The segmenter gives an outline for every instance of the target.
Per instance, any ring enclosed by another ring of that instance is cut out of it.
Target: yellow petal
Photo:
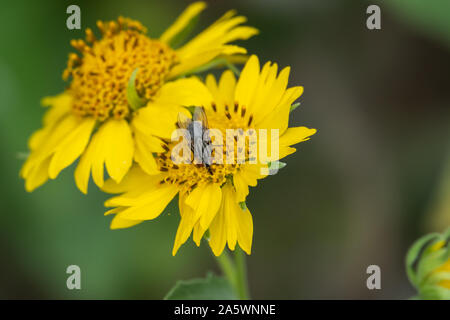
[[[172,134],[176,127],[177,118],[180,112],[186,113],[186,110],[178,105],[171,104],[171,105],[156,102],[152,102],[145,107],[141,108],[136,114],[133,120],[132,124],[134,131],[141,135],[154,136],[170,140]],[[161,150],[161,144],[159,144],[157,149],[153,149],[152,152],[157,152]],[[150,148],[151,145],[147,144]]]
[[[96,132],[93,136],[86,150],[81,157],[77,166],[74,173],[75,181],[78,188],[82,193],[86,194],[88,190],[88,184],[92,165],[96,149],[98,144],[99,138],[98,134]]]
[[[258,58],[254,55],[252,55],[244,67],[242,71],[236,86],[235,95],[235,100],[238,101],[241,106],[248,106],[252,98],[258,82],[260,69],[259,62]]]
[[[30,137],[28,141],[28,146],[31,151],[36,150],[45,140],[45,139],[51,131],[53,127],[53,125],[47,125],[42,128],[34,132]]]
[[[289,127],[285,132],[280,138],[279,142],[281,147],[282,146],[289,146],[308,140],[310,136],[314,135],[317,131],[316,129],[312,129],[305,127]]]
[[[57,177],[61,170],[65,168],[75,161],[85,149],[88,143],[93,129],[95,124],[95,119],[91,118],[87,118],[79,122],[81,123],[58,145],[52,158],[50,163],[49,170],[49,177],[53,179]]]
[[[219,90],[218,85],[215,78],[213,74],[209,74],[206,76],[205,83],[206,87],[207,87],[211,94],[214,101],[215,102],[217,103],[218,99],[220,102],[221,98],[221,93]]]
[[[238,46],[226,45],[222,45],[217,47],[206,47],[199,51],[195,55],[188,57],[186,57],[178,64],[172,68],[168,76],[169,80],[170,79],[177,77],[190,73],[195,73],[195,69],[205,65],[212,60],[219,56],[224,55],[239,54],[243,54],[247,53],[246,49]]]
[[[194,227],[193,238],[193,239],[197,246],[200,246],[201,241],[206,230],[201,226],[200,222],[197,222]]]
[[[210,235],[209,244],[215,256],[220,256],[224,249],[227,242],[226,224],[225,215],[224,203],[222,203],[221,208],[212,222],[210,226]]]
[[[222,95],[222,98],[226,104],[231,105],[233,105],[235,101],[234,102],[234,97],[236,85],[236,79],[232,71],[230,70],[226,70],[222,75],[219,82],[219,89]]]
[[[64,139],[74,131],[79,125],[80,121],[76,116],[68,115],[58,122],[53,125],[51,129],[47,131],[46,137],[39,138],[43,140],[31,153],[24,165],[22,169],[22,175],[25,179],[28,173],[34,166],[38,165],[52,155]]]
[[[83,154],[75,171],[75,180],[78,187],[83,193],[87,193],[87,189],[90,173],[91,171],[94,182],[101,188],[104,184],[104,170],[105,164],[111,178],[119,182],[128,171],[131,166],[134,153],[134,142],[131,135],[131,131],[128,124],[125,120],[119,120],[111,119],[102,124],[97,132],[93,136],[86,150]]]
[[[105,183],[101,190],[108,193],[123,193],[132,190],[144,190],[147,188],[160,182],[163,178],[162,174],[154,175],[149,175],[144,172],[140,166],[134,165],[129,171],[125,177],[118,183],[112,179],[108,179]]]
[[[123,120],[109,120],[105,125],[105,130],[107,130],[105,143],[107,145],[105,157],[105,162],[108,173],[111,178],[119,183],[131,167],[134,151],[134,143],[129,125],[128,125],[127,121],[122,119]]]
[[[230,249],[235,250],[236,241],[242,249],[248,254],[250,254],[253,234],[253,224],[251,215],[248,209],[242,210],[238,203],[236,194],[231,184],[227,183],[222,189],[222,194],[223,194],[221,206],[210,227],[210,233],[211,237],[209,243],[214,255],[219,256],[222,252],[227,242]]]
[[[160,40],[167,43],[187,27],[191,20],[200,14],[206,7],[206,3],[201,1],[195,2],[188,6],[183,12],[167,30],[161,35]]]
[[[122,207],[119,207],[115,208],[108,210],[104,213],[104,217],[105,216],[112,214],[116,214],[122,211],[123,211],[124,208]]]
[[[109,131],[105,129],[106,127],[106,123],[104,123],[97,132],[94,137],[98,139],[96,140],[93,139],[87,150],[89,153],[89,148],[93,148],[92,153],[93,153],[91,166],[92,176],[93,180],[97,186],[101,188],[104,183],[104,163],[107,152],[108,146],[107,144]]]
[[[169,184],[165,184],[149,193],[147,193],[139,198],[135,203],[129,203],[134,206],[132,206],[126,209],[120,213],[120,216],[125,219],[134,220],[150,220],[158,217],[173,198],[177,194],[178,190],[177,186]]]
[[[181,218],[177,231],[176,235],[173,249],[172,254],[175,256],[177,252],[181,245],[185,243],[189,237],[192,231],[195,222],[194,219],[194,212],[191,207],[187,206],[185,203],[185,196],[180,195],[179,200],[179,207]]]
[[[146,139],[142,137],[146,137],[138,134],[135,134],[135,151],[134,158],[135,160],[147,174],[151,174],[150,175],[159,173],[158,167],[155,159],[152,153],[157,151],[153,151],[146,142],[150,141],[154,137],[150,136],[151,137],[145,136],[148,138]]]
[[[126,189],[123,193],[117,196],[111,198],[105,201],[104,205],[107,207],[113,207],[117,206],[132,207],[140,206],[144,205],[149,202],[153,198],[158,197],[158,190],[162,188],[161,183],[164,179],[163,174],[157,175],[148,175],[144,173],[145,179],[140,182],[136,179],[132,179],[131,183],[127,183],[123,187],[122,182],[116,185],[114,185],[110,180],[106,181],[111,184],[106,188],[108,190],[114,190]],[[105,186],[100,189],[105,190]]]
[[[250,27],[243,27],[238,25],[246,22],[246,18],[241,16],[235,16],[234,11],[229,11],[214,23],[179,49],[177,51],[177,55],[181,63],[174,67],[169,75],[170,78],[178,76],[206,64],[218,56],[229,55],[241,53],[246,53],[245,48],[226,44],[235,40],[244,40],[258,33],[257,29]]]
[[[309,140],[310,136],[314,135],[317,131],[316,129],[312,129],[305,127],[291,127],[286,130],[284,134],[280,137],[279,144],[280,149],[279,152],[279,160],[295,152],[296,149],[289,146],[302,142]]]
[[[240,211],[236,208],[235,211],[237,220],[238,230],[237,234],[239,246],[249,255],[251,254],[252,241],[253,235],[253,222],[251,214],[248,209],[242,210],[239,207]]]
[[[266,112],[270,113],[273,112],[283,96],[286,90],[288,82],[290,71],[290,67],[286,67],[281,71],[276,80],[273,84],[270,90],[270,95],[266,101],[265,100],[265,104],[270,107],[268,107]]]
[[[31,192],[43,184],[48,180],[48,167],[50,162],[50,158],[48,158],[48,159],[40,163],[34,167],[33,168],[30,172],[25,181],[25,188],[27,192]]]
[[[111,222],[110,228],[114,230],[115,229],[119,229],[128,228],[136,225],[144,221],[136,220],[130,220],[122,218],[120,214],[117,214],[113,219]]]
[[[203,106],[210,103],[212,101],[212,97],[209,91],[203,83],[197,77],[189,77],[180,79],[166,83],[159,91],[154,100],[156,104],[166,104],[186,106]]]
[[[65,92],[64,93],[51,97],[46,97],[42,99],[41,104],[44,106],[50,106],[50,109],[46,113],[43,119],[44,125],[48,125],[54,123],[59,120],[68,113],[70,112],[72,105],[73,97],[69,93]]]
[[[249,35],[247,30],[243,30],[242,32],[233,34],[231,40],[227,39],[227,35],[238,25],[244,23],[247,19],[241,16],[225,19],[213,24],[191,40],[178,50],[177,53],[181,60],[184,60],[190,57],[198,55],[199,52],[203,52],[207,48],[216,48],[225,44],[229,41],[240,39],[246,40],[250,36],[258,32],[255,28],[253,34]]]
[[[301,86],[295,86],[297,87],[292,87],[286,90],[284,95],[281,101],[280,100],[280,105],[286,104],[292,105],[293,102],[301,96],[304,90],[305,89]]]
[[[186,204],[190,206],[195,212],[194,220],[200,219],[200,222],[203,229],[208,229],[209,225],[216,214],[219,208],[221,202],[222,194],[220,186],[217,184],[211,183],[204,186],[198,187],[192,191],[186,200]]]
[[[233,181],[236,191],[238,201],[241,202],[245,201],[246,198],[249,193],[249,190],[248,185],[243,176],[242,171],[244,170],[240,170],[234,174],[233,177]]]

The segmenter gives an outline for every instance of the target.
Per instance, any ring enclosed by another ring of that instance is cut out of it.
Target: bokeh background
[[[292,0],[212,0],[196,31],[212,22],[227,10],[234,8],[249,18],[249,24],[261,29],[261,34],[245,43],[249,50],[264,60],[276,61],[282,66],[292,65],[291,84],[305,86],[300,106],[291,117],[292,124],[318,128],[318,133],[288,158],[288,166],[253,189],[247,203],[255,219],[253,251],[247,262],[252,298],[263,299],[404,299],[415,294],[404,273],[404,256],[411,242],[428,231],[443,231],[450,223],[450,89],[450,2],[445,0],[336,1]],[[44,110],[39,104],[41,97],[60,93],[66,85],[60,78],[70,49],[69,39],[83,37],[83,31],[66,29],[66,8],[70,3],[81,6],[82,28],[93,27],[97,19],[109,20],[121,15],[138,19],[148,26],[150,35],[158,36],[187,5],[190,1],[16,1],[3,2],[0,14],[0,174],[1,178],[0,261],[0,298],[59,299],[161,299],[178,280],[204,276],[208,270],[219,271],[205,242],[199,249],[190,240],[174,258],[171,251],[179,216],[173,208],[157,219],[126,230],[111,231],[102,203],[108,197],[91,186],[86,197],[76,189],[73,179],[73,166],[31,194],[26,193],[19,175],[28,136],[40,126]],[[380,265],[382,274],[382,290],[369,291],[366,287],[366,267],[372,264]],[[382,29],[373,31],[366,29],[366,8],[370,3],[381,6]],[[66,267],[72,264],[80,265],[82,274],[82,290],[66,289]]]

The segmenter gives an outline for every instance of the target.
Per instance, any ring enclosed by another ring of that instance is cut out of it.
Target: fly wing
[[[204,142],[203,147],[203,162],[207,165],[211,165],[212,163],[212,149],[210,144],[205,144]]]
[[[203,143],[201,139],[202,138],[195,138],[193,141],[192,150],[194,154],[194,163],[197,164],[202,164],[203,162]]]
[[[193,117],[193,121],[200,121],[204,129],[206,129],[209,127],[208,124],[207,118],[204,110],[203,107],[196,107],[194,111]]]
[[[177,123],[177,127],[181,129],[188,129],[189,125],[192,121],[187,115],[181,112],[179,114],[178,112]]]

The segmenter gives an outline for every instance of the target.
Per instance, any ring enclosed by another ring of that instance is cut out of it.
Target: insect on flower
[[[278,73],[278,65],[267,61],[261,68],[258,57],[251,55],[237,80],[230,70],[224,71],[218,83],[213,75],[208,75],[203,83],[199,78],[190,78],[190,99],[184,106],[189,110],[193,106],[200,106],[195,108],[191,120],[187,111],[186,116],[178,114],[177,126],[185,129],[188,143],[194,138],[193,148],[184,147],[183,155],[197,153],[197,161],[209,160],[204,154],[211,152],[211,162],[207,162],[208,166],[189,162],[175,163],[172,158],[175,149],[182,144],[173,139],[165,139],[162,152],[154,154],[158,168],[158,173],[148,174],[139,166],[134,166],[122,181],[118,183],[112,179],[105,182],[102,190],[117,195],[105,201],[105,206],[111,208],[106,214],[115,214],[111,224],[112,229],[128,228],[144,221],[157,218],[177,194],[180,213],[180,220],[172,252],[174,256],[182,244],[186,242],[191,235],[195,243],[199,246],[207,230],[209,244],[214,254],[219,257],[227,244],[232,251],[238,246],[249,255],[251,252],[253,233],[253,217],[245,203],[250,187],[257,187],[258,181],[266,177],[269,165],[295,152],[293,145],[307,140],[316,133],[316,129],[304,127],[289,127],[289,113],[295,100],[301,96],[303,90],[302,86],[287,87],[290,68],[286,67]],[[253,135],[257,135],[259,146],[263,148],[255,162],[240,162],[238,157],[241,153],[247,158],[251,154],[252,146],[250,142]],[[268,131],[279,133],[279,138],[274,141],[261,134]],[[226,146],[226,150],[219,151],[215,144]],[[226,157],[226,162],[218,162],[216,158]],[[271,150],[270,156],[261,157],[267,150]],[[231,131],[239,136],[226,134]],[[238,141],[247,142],[240,146]],[[238,151],[232,153],[229,147]]]
[[[120,16],[116,21],[97,21],[98,32],[86,28],[86,40],[72,40],[71,45],[79,52],[70,54],[62,79],[69,81],[67,89],[58,96],[44,98],[43,105],[50,107],[43,120],[43,127],[32,135],[29,141],[30,154],[19,173],[25,181],[25,189],[31,192],[49,179],[55,179],[61,171],[79,159],[75,174],[75,182],[81,192],[87,193],[90,176],[98,187],[103,187],[106,175],[119,184],[136,161],[147,174],[160,172],[152,154],[162,152],[161,139],[168,139],[175,128],[178,113],[183,111],[185,105],[195,105],[191,92],[194,80],[179,77],[195,73],[215,60],[224,60],[247,52],[245,48],[232,44],[236,40],[244,40],[258,33],[258,29],[243,25],[247,19],[230,10],[200,33],[184,43],[179,43],[182,37],[206,6],[206,2],[196,2],[191,4],[159,38],[151,38],[146,34],[147,30],[140,22]]]
[[[177,127],[183,130],[184,143],[188,143],[189,148],[194,155],[194,164],[203,164],[207,167],[209,172],[211,173],[212,153],[212,142],[209,133],[209,128],[207,118],[204,109],[201,107],[195,107],[192,120],[183,113],[179,113],[178,116]]]

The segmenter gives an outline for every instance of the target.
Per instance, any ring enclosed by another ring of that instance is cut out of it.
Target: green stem
[[[235,248],[235,261],[234,264],[227,251],[225,251],[219,256],[215,258],[223,273],[230,283],[233,288],[237,294],[238,298],[242,300],[247,300],[250,298],[249,295],[246,270],[245,253],[239,248]]]
[[[240,248],[236,248],[235,251],[236,271],[237,289],[239,297],[242,300],[247,300],[250,298],[249,295],[247,275],[246,264],[245,258],[246,260],[245,253]]]
[[[226,62],[226,66],[238,77],[240,76],[240,70],[233,64],[229,62]]]
[[[236,271],[232,261],[229,255],[225,250],[220,256],[215,256],[216,260],[225,276],[229,281],[233,288],[236,288],[237,284],[236,279]]]

